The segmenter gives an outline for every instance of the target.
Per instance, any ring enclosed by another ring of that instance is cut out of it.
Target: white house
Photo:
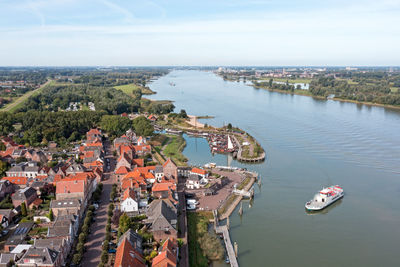
[[[161,182],[162,178],[164,175],[163,166],[159,165],[158,164],[155,168],[154,173],[155,179],[159,182]]]
[[[203,184],[207,184],[209,181],[208,176],[208,172],[205,170],[198,168],[192,168],[192,169],[189,174],[189,176],[191,175],[195,175],[200,177],[200,183]]]
[[[186,182],[186,187],[189,189],[199,189],[200,187],[200,176],[192,174],[190,174],[187,179]]]
[[[138,202],[136,199],[136,195],[134,191],[134,189],[129,188],[127,189],[126,189],[123,195],[123,199],[121,203],[121,211],[126,212],[133,212],[138,211]]]

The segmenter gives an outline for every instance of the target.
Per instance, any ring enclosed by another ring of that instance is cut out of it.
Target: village
[[[187,212],[204,211],[211,212],[220,211],[220,219],[228,217],[238,203],[232,199],[238,189],[250,188],[256,178],[244,170],[211,165],[204,167],[179,166],[170,158],[156,157],[149,137],[137,136],[132,129],[111,141],[107,135],[98,128],[93,128],[86,133],[86,139],[79,144],[74,144],[69,151],[57,149],[57,143],[51,142],[45,147],[33,148],[15,143],[11,137],[3,137],[1,141],[5,148],[0,154],[2,161],[6,161],[11,167],[6,171],[6,176],[0,180],[0,216],[1,228],[0,247],[1,251],[0,266],[78,266],[95,263],[99,266],[189,266],[189,258]],[[223,136],[213,135],[215,142],[223,140]],[[154,123],[158,118],[149,114],[148,119]]]

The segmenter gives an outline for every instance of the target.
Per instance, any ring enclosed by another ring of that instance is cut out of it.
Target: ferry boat
[[[323,188],[319,193],[315,195],[313,199],[306,203],[305,206],[306,210],[311,211],[315,211],[322,210],[336,201],[340,199],[344,196],[344,191],[340,186],[336,185],[335,186],[331,186],[326,188]]]

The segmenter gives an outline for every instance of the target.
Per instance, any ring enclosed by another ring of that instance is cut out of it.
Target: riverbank
[[[326,97],[320,96],[316,96],[307,90],[301,90],[297,89],[293,91],[284,90],[278,89],[274,89],[267,87],[252,85],[247,85],[254,88],[267,90],[273,92],[277,92],[287,94],[297,95],[308,96],[317,99],[324,100],[328,100]],[[335,97],[330,99],[329,100],[333,100],[343,102],[353,103],[356,104],[361,104],[369,106],[375,106],[400,110],[400,106],[398,106],[368,102],[354,100],[344,99]]]

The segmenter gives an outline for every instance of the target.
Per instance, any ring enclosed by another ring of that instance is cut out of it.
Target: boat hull
[[[343,198],[344,197],[344,193],[342,194],[338,197],[329,203],[328,202],[325,206],[317,207],[311,207],[307,205],[307,204],[306,202],[305,208],[306,210],[311,212],[316,211],[320,211],[328,207],[337,201]]]

